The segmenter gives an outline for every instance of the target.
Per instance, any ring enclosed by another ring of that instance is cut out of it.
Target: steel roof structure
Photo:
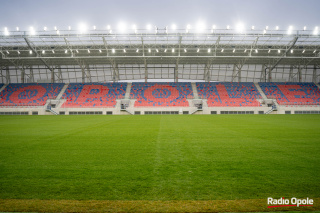
[[[223,29],[217,30],[210,29],[197,32],[188,29],[172,30],[162,29],[146,30],[142,29],[125,32],[112,32],[112,30],[93,30],[82,33],[74,30],[32,31],[8,31],[0,32],[0,83],[21,82],[39,82],[43,81],[58,82],[91,82],[110,81],[163,79],[182,80],[223,81],[310,81],[319,82],[319,76],[318,72],[320,65],[320,36],[312,31],[294,31],[290,32],[277,30],[248,30],[244,32]]]

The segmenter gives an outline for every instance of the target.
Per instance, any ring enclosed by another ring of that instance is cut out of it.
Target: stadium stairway
[[[194,99],[199,99],[197,88],[197,87],[195,82],[193,82],[191,83],[194,97]]]
[[[8,85],[4,84],[0,89],[0,94],[1,92],[1,91]]]
[[[130,95],[132,83],[127,83],[127,87],[124,99],[130,99]]]
[[[262,90],[258,83],[254,83],[256,87],[261,95],[263,99],[264,100],[268,99]]]
[[[68,83],[64,85],[62,89],[58,95],[56,99],[58,100],[61,99],[62,96],[69,85],[69,83]]]

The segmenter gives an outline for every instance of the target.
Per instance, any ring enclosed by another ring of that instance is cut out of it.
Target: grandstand
[[[250,30],[243,34],[231,29],[209,29],[199,33],[194,30],[179,29],[169,32],[165,29],[158,29],[154,32],[142,29],[126,33],[108,30],[95,30],[81,33],[71,30],[38,31],[31,33],[27,31],[9,31],[0,33],[0,56],[0,114],[31,114],[47,115],[58,114],[62,115],[81,114],[269,114],[320,113],[320,98],[319,85],[320,43],[319,36],[308,30],[302,30],[289,34],[283,30]]]

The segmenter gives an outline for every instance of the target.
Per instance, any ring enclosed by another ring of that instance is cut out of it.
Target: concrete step
[[[196,84],[197,83],[193,82],[191,83],[194,97],[194,99],[199,99],[198,93],[197,90]]]
[[[129,99],[130,97],[130,95],[132,83],[127,83],[127,90],[126,88],[125,98],[123,99]]]
[[[58,95],[56,99],[57,100],[61,99],[61,98],[64,93],[66,89],[69,85],[69,83],[68,83],[64,85],[62,89]]]
[[[264,100],[268,99],[262,90],[258,83],[254,83],[259,92]]]

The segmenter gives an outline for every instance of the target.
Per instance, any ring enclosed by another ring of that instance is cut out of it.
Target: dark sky
[[[124,22],[128,27],[136,24],[138,28],[145,28],[148,23],[162,28],[176,24],[178,28],[184,28],[189,24],[193,26],[200,21],[205,22],[208,27],[214,24],[219,28],[224,28],[229,25],[233,28],[238,22],[242,22],[248,29],[253,25],[258,29],[262,29],[266,26],[273,28],[278,25],[282,29],[287,29],[291,25],[296,29],[302,29],[304,25],[311,30],[320,25],[320,0],[175,0],[91,0],[89,1],[79,0],[0,0],[0,28],[1,32],[6,26],[10,30],[15,30],[15,27],[19,26],[21,30],[25,30],[32,26],[38,29],[42,29],[45,25],[50,29],[57,25],[59,29],[67,29],[69,25],[74,29],[78,27],[79,23],[84,23],[88,26],[96,25],[98,29],[105,29],[108,24],[115,28],[119,22]]]

